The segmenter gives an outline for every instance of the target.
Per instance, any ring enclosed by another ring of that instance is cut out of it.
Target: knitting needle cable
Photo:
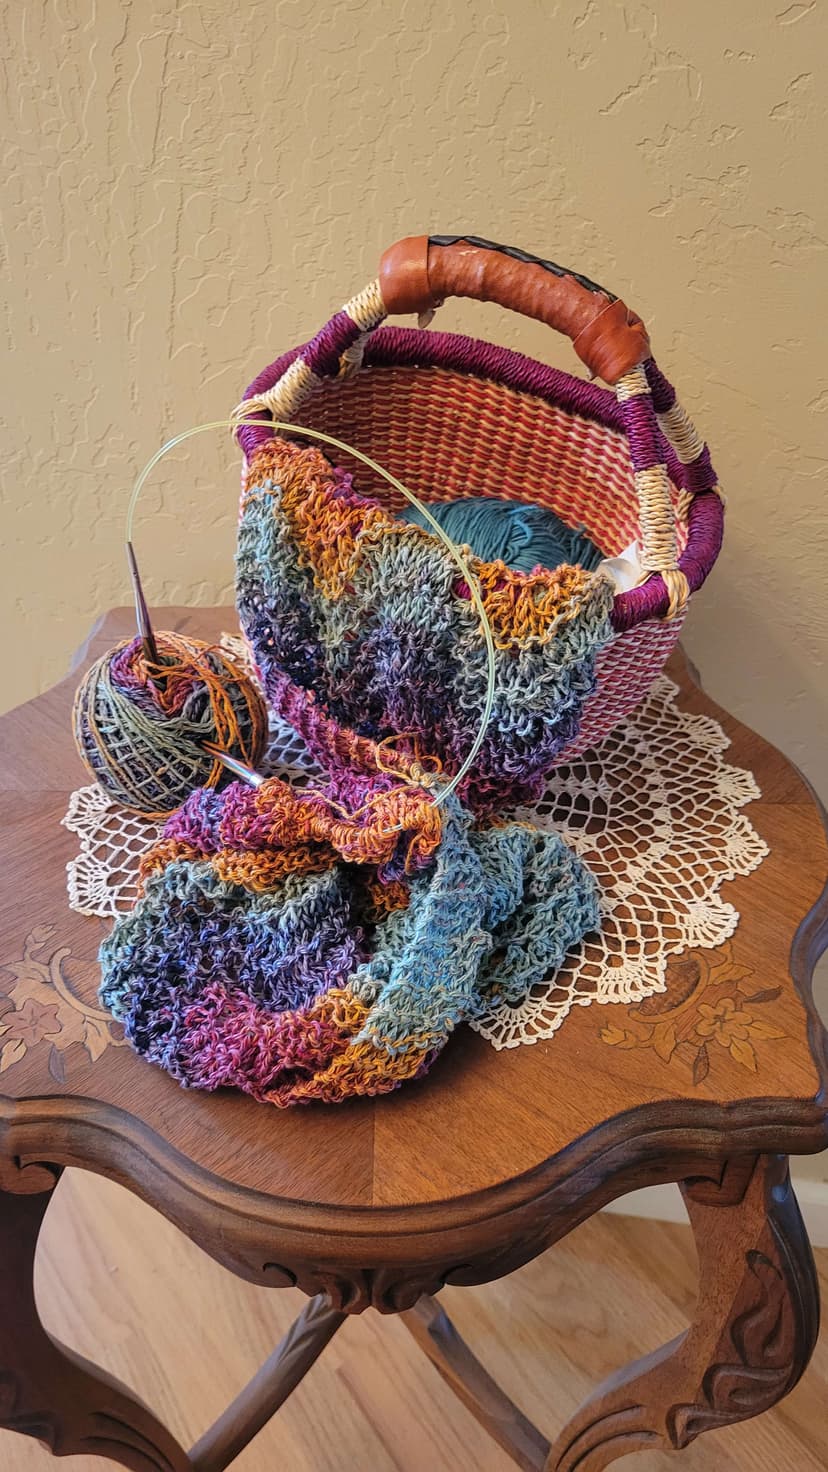
[[[477,578],[470,568],[461,550],[447,534],[426,505],[395,476],[372,458],[342,440],[316,429],[294,423],[258,418],[234,418],[195,425],[169,439],[148,461],[136,479],[129,501],[126,516],[125,542],[132,547],[135,512],[143,487],[157,464],[176,447],[198,435],[220,429],[237,429],[247,425],[264,425],[272,430],[307,438],[329,445],[352,456],[377,474],[402,495],[425,519],[430,529],[451,555],[468,588],[479,619],[487,653],[487,681],[483,715],[474,741],[465,759],[452,779],[442,786],[431,800],[434,807],[445,803],[469,771],[482,745],[493,709],[496,677],[496,662],[494,639]]]
[[[132,541],[127,541],[125,545],[128,565],[132,584],[137,626],[146,662],[148,680],[159,689],[162,685],[164,677],[161,672],[163,667],[143,588],[142,581]],[[205,750],[228,770],[251,786],[261,786],[265,779],[251,767],[233,756],[211,741],[202,740],[197,744],[201,750]],[[181,744],[195,750],[194,744],[183,740]]]

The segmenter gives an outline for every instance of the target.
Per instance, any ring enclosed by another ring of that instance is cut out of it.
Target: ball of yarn
[[[551,570],[563,564],[578,565],[593,572],[605,555],[588,537],[583,527],[572,528],[546,507],[491,497],[471,497],[428,505],[428,511],[457,545],[469,545],[473,553],[485,562],[500,560],[513,570],[528,573],[538,566]],[[427,528],[426,520],[416,508],[410,507],[403,513],[406,520]]]
[[[217,785],[226,774],[223,765],[201,746],[205,739],[254,767],[263,753],[267,736],[267,711],[262,697],[247,675],[221,648],[168,631],[155,634],[159,662],[149,659],[140,638],[125,641],[99,659],[86,674],[76,693],[73,716],[75,739],[80,756],[96,781],[118,803],[146,814],[165,816],[176,810],[196,787]]]

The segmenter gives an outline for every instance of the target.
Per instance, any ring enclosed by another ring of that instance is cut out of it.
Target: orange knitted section
[[[364,888],[366,897],[366,911],[369,919],[375,922],[395,911],[408,907],[410,895],[407,885],[401,880],[381,882],[374,871],[367,870],[365,874]]]
[[[325,792],[313,790],[297,792],[273,777],[252,792],[252,803],[256,811],[251,823],[256,839],[276,847],[323,843],[330,846],[346,861],[358,864],[386,864],[395,856],[402,832],[406,834],[406,871],[420,867],[438,848],[442,831],[441,812],[425,789],[417,787],[396,786],[385,792],[376,792],[357,809],[350,813]],[[244,828],[237,812],[233,814],[233,838],[243,847],[245,840]]]
[[[329,867],[337,856],[330,844],[316,847],[297,847],[283,851],[239,851],[227,848],[211,853],[180,840],[162,839],[143,856],[140,867],[141,885],[153,874],[161,872],[171,861],[210,862],[219,879],[228,883],[241,885],[257,892],[270,892],[290,874],[320,873]]]
[[[375,528],[395,525],[394,520],[378,506],[344,495],[332,476],[329,462],[319,450],[280,440],[268,441],[252,458],[246,477],[246,485],[260,487],[269,480],[279,486],[281,511],[296,543],[298,565],[312,568],[316,586],[330,599],[337,599],[345,591],[360,559],[359,537]],[[248,504],[244,495],[242,507]]]
[[[607,602],[605,581],[579,566],[563,564],[555,569],[529,573],[516,572],[500,561],[486,563],[472,556],[468,564],[478,579],[485,609],[496,646],[505,649],[516,643],[524,646],[530,641],[545,643],[554,638],[562,624],[584,616],[585,604],[592,593],[601,602]]]
[[[309,1100],[337,1103],[351,1097],[389,1092],[421,1071],[428,1060],[428,1037],[405,1039],[406,1052],[392,1053],[370,1040],[352,1042],[323,1069],[310,1077],[297,1076],[267,1092],[265,1099],[282,1107]],[[345,989],[332,989],[309,1010],[308,1019],[326,1029],[333,1028],[344,1039],[356,1036],[365,1024],[369,1009]],[[435,1039],[435,1049],[443,1044],[441,1039]]]
[[[344,1051],[339,1057],[348,1057],[354,1045],[348,1046],[348,1039],[358,1033],[365,1024],[369,1009],[348,990],[341,988],[332,988],[308,1008],[306,1012],[291,1014],[291,1024],[301,1026],[301,1040],[307,1053],[307,1063],[314,1064],[320,1045],[327,1057],[333,1037],[335,1045],[340,1041]],[[282,1107],[304,1099],[321,1098],[333,1101],[334,1094],[320,1094],[314,1086],[314,1078],[327,1077],[331,1070],[330,1066],[313,1077],[304,1076],[297,1068],[295,1077],[281,1083],[263,1095],[266,1100]]]

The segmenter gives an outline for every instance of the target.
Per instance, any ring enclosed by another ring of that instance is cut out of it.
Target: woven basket
[[[706,579],[722,543],[723,507],[709,453],[652,358],[644,325],[621,301],[588,280],[546,261],[472,237],[418,237],[400,242],[384,254],[379,278],[337,313],[312,342],[281,356],[254,380],[237,412],[300,422],[351,443],[389,470],[426,502],[486,495],[549,507],[570,526],[582,526],[606,556],[615,556],[637,539],[646,581],[615,598],[612,620],[617,637],[598,655],[596,690],[586,704],[579,734],[558,757],[565,762],[596,743],[641,701],[679,637],[689,596]],[[379,326],[393,312],[417,312],[422,325],[450,294],[492,300],[543,321],[568,335],[590,371],[613,385],[612,391],[485,342],[454,334]],[[358,465],[359,490],[400,511],[385,482]],[[238,438],[247,457],[271,434],[266,425],[240,427]]]

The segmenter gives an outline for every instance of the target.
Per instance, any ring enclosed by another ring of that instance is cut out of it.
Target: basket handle
[[[382,258],[381,276],[351,300],[297,353],[265,370],[254,380],[234,414],[238,437],[247,458],[270,436],[267,419],[292,420],[303,401],[324,380],[352,372],[360,366],[367,339],[390,312],[416,312],[427,317],[448,293],[495,301],[543,321],[571,337],[577,353],[592,371],[614,384],[622,425],[628,439],[641,525],[641,564],[647,579],[657,573],[663,588],[652,592],[652,613],[672,618],[683,614],[691,586],[679,561],[675,513],[664,452],[666,441],[674,445],[682,470],[681,488],[690,501],[701,492],[717,488],[707,449],[652,360],[644,323],[620,301],[586,278],[516,250],[471,237],[420,236],[397,242]],[[698,568],[691,567],[695,587],[701,579]],[[262,414],[262,423],[250,424],[250,415]]]
[[[613,384],[650,355],[649,337],[641,319],[616,297],[587,278],[547,260],[473,236],[410,236],[395,243],[382,255],[379,276],[380,288],[387,312],[429,314],[449,296],[493,302],[540,321],[569,337],[579,357],[595,376]]]

